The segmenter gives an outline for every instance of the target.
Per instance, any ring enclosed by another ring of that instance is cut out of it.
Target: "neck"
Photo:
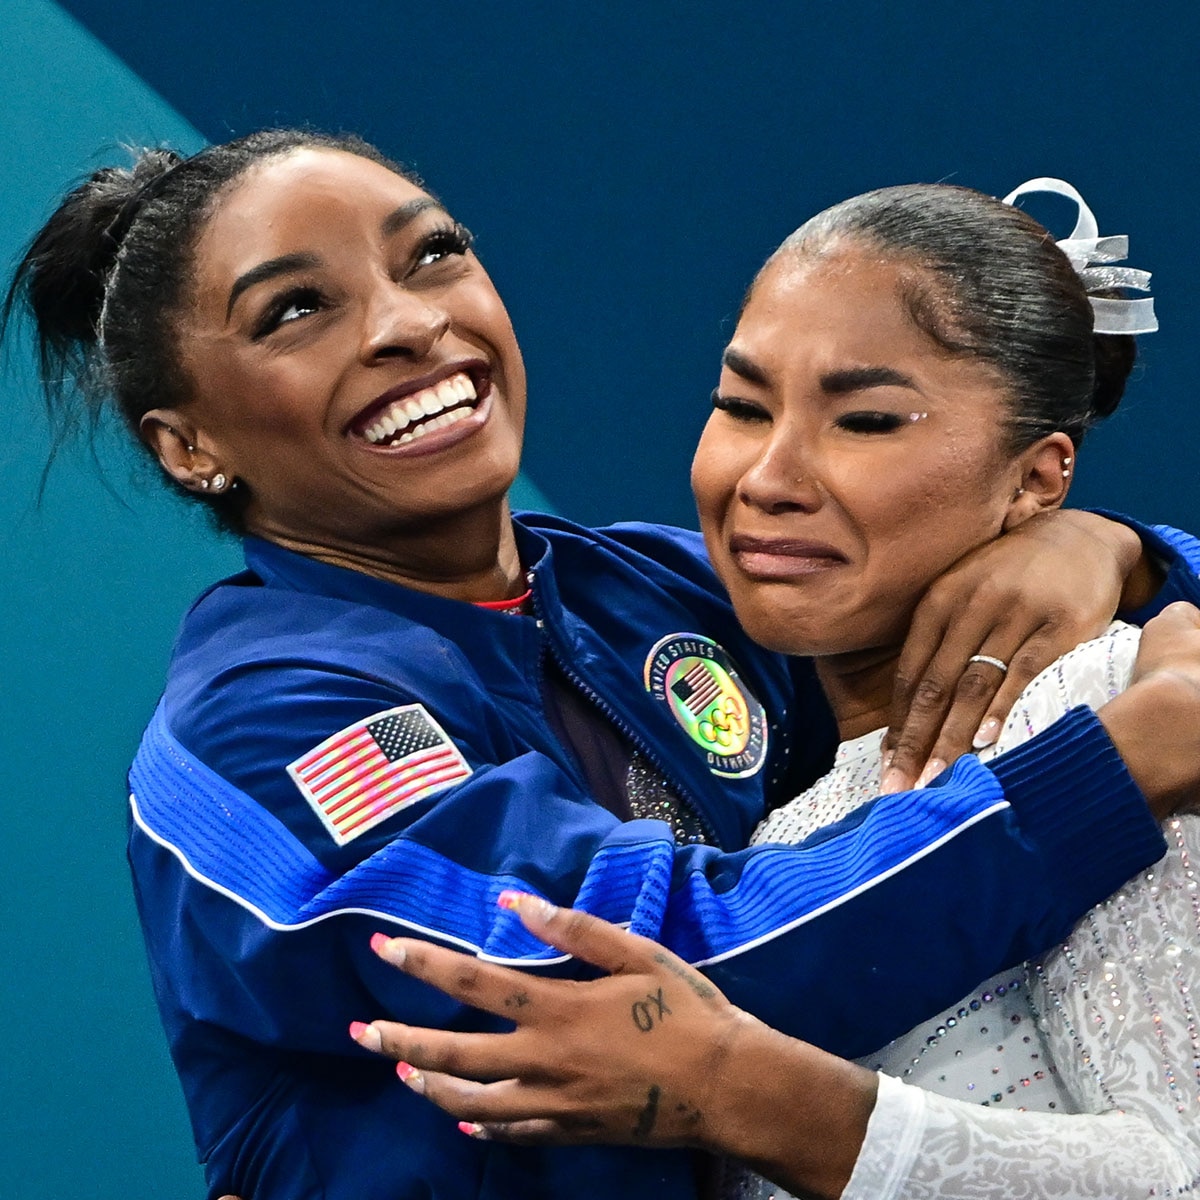
[[[846,741],[888,725],[900,650],[898,645],[822,657],[815,660],[818,677],[837,721],[840,740]]]
[[[469,602],[503,600],[523,595],[526,586],[514,534],[507,501],[443,518],[422,521],[418,530],[404,529],[372,540],[370,546],[317,537],[300,537],[272,529],[250,529],[256,535],[317,560],[428,593]]]

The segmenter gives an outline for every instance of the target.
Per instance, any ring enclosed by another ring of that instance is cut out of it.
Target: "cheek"
[[[713,520],[725,508],[735,492],[741,469],[737,457],[731,450],[731,440],[716,428],[715,418],[710,418],[703,431],[692,463],[691,484],[697,507],[702,519],[706,516]]]
[[[925,586],[966,553],[1000,534],[1005,506],[994,464],[980,462],[977,455],[956,453],[949,447],[946,456],[923,472],[907,471],[893,473],[891,486],[881,484],[872,498],[864,499],[864,510],[869,508],[870,516],[863,521],[875,567],[887,571],[898,583]]]

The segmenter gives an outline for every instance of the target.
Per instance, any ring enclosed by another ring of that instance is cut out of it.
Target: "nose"
[[[417,294],[390,279],[381,281],[372,293],[366,308],[360,357],[367,363],[393,357],[420,359],[431,351],[450,326],[451,318],[445,308],[428,297]]]
[[[794,433],[781,429],[764,446],[762,452],[738,481],[737,496],[740,501],[769,514],[816,511],[823,504],[824,493],[819,481],[816,466],[804,452]]]

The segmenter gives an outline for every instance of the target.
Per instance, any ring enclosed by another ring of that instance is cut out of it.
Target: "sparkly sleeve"
[[[1002,1111],[947,1098],[885,1078],[878,1106],[853,1175],[840,1200],[977,1200],[981,1197],[1002,1196],[1009,1200],[1141,1200],[1151,1197],[1172,1197],[1191,1191],[1200,1181],[1200,1146],[1184,1127],[1197,1125],[1194,1114],[1175,1118],[1173,1136],[1139,1113],[1115,1111],[1096,1115]]]
[[[1004,1111],[943,1097],[887,1079],[845,1200],[947,1200],[988,1195],[1034,1200],[1106,1197],[1115,1200],[1178,1195],[1200,1187],[1200,896],[1195,865],[1200,859],[1200,816],[1167,823],[1168,855],[1086,916],[1065,943],[1032,967],[1030,996],[1060,1077],[1081,1114]],[[1137,632],[1116,625],[1106,636],[1067,655],[1029,688],[1010,717],[999,748],[1017,745],[1075,703],[1098,706],[1127,685],[1137,647]],[[896,1155],[898,1126],[919,1149],[905,1157]]]

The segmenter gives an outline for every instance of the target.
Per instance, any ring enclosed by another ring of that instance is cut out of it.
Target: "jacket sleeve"
[[[934,788],[880,798],[842,823],[793,848],[766,845],[730,854],[701,846],[677,847],[661,822],[620,823],[589,800],[565,771],[538,753],[476,768],[471,777],[409,811],[407,824],[345,870],[321,861],[286,823],[189,753],[157,715],[131,772],[131,859],[160,1005],[267,1045],[341,1054],[358,1053],[344,1033],[349,1020],[390,1017],[425,1026],[481,1020],[382,964],[367,948],[376,929],[430,937],[469,952],[553,972],[572,970],[494,903],[502,888],[528,889],[658,937],[687,958],[704,965],[732,1000],[785,1031],[850,1056],[881,1044],[960,996],[973,982],[1049,946],[1087,909],[1163,851],[1162,837],[1098,721],[1081,710],[990,769],[965,759]]]
[[[1147,551],[1158,560],[1165,572],[1164,584],[1148,604],[1132,612],[1119,614],[1122,619],[1137,625],[1143,625],[1172,602],[1182,600],[1200,606],[1200,540],[1189,533],[1164,525],[1146,525],[1121,514],[1104,510],[1096,510],[1099,514],[1126,525],[1139,535]]]

